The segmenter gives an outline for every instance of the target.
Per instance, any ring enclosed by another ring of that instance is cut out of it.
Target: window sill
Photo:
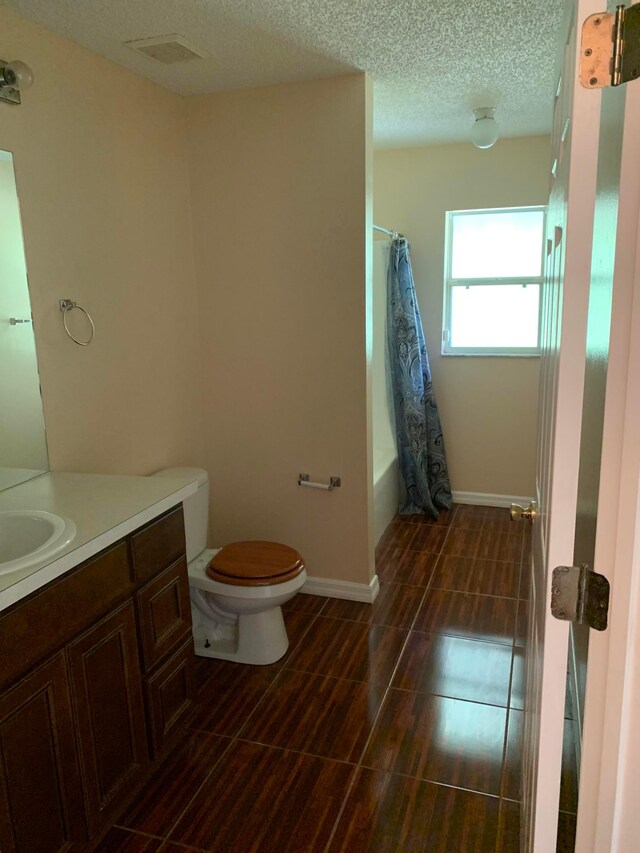
[[[519,358],[538,359],[542,356],[540,352],[534,353],[491,352],[447,352],[441,351],[441,356],[447,358]]]

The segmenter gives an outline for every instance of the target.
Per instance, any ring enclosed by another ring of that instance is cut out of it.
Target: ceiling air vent
[[[175,34],[166,35],[123,42],[129,47],[163,64],[173,64],[199,58],[205,58],[206,54],[192,45],[182,36]]]

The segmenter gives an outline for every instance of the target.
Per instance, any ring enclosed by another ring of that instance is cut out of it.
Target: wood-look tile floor
[[[198,658],[199,693],[186,736],[98,849],[105,851],[199,851],[299,853],[453,851],[461,853],[515,853],[519,850],[520,752],[522,746],[523,664],[528,602],[522,564],[528,559],[525,529],[510,524],[507,509],[457,506],[434,523],[423,517],[398,517],[390,524],[376,551],[381,590],[373,606],[299,594],[284,609],[291,646],[282,661],[264,668]],[[572,833],[575,790],[568,783],[563,786],[561,825]],[[559,850],[572,850],[565,838]]]

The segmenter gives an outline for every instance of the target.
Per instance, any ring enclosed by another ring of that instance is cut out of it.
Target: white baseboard
[[[452,491],[452,497],[453,503],[509,508],[513,502],[522,505],[527,505],[533,498],[525,496],[498,495],[498,494],[483,493],[456,491]]]
[[[300,592],[304,594],[310,594],[346,600],[369,603],[373,603],[379,591],[378,575],[374,575],[369,584],[314,577],[308,577]]]

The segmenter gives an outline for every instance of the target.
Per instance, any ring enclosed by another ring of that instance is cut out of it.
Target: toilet
[[[281,606],[300,590],[306,579],[303,559],[295,549],[283,544],[267,541],[242,541],[229,544],[220,549],[206,549],[209,500],[209,484],[207,471],[197,468],[168,468],[153,475],[197,480],[197,492],[184,501],[184,518],[195,653],[200,656],[235,661],[246,664],[265,665],[275,662],[287,652],[288,642]]]

